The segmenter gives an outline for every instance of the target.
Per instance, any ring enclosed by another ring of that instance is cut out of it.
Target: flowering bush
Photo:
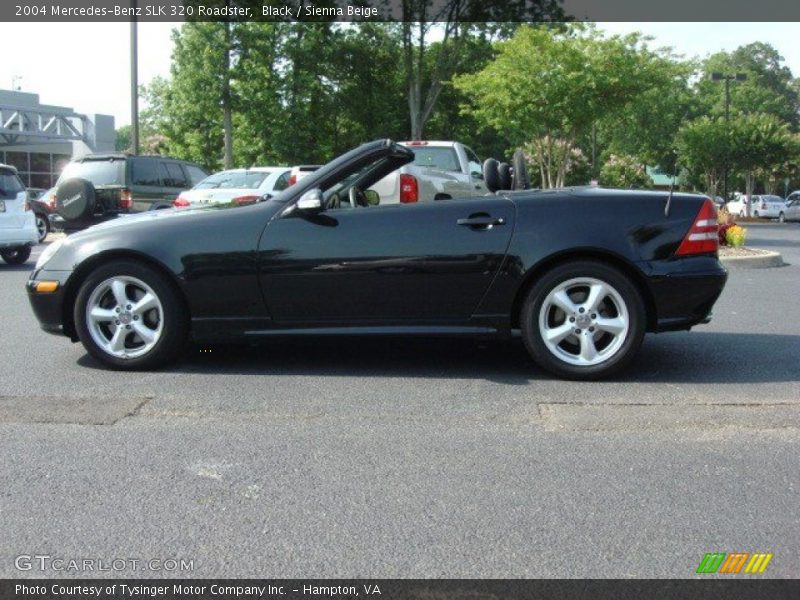
[[[600,173],[600,180],[601,184],[608,187],[625,188],[650,188],[654,185],[651,177],[647,174],[644,166],[642,162],[634,156],[626,155],[617,155],[611,154],[603,166]]]
[[[734,226],[734,223],[720,223],[718,226],[718,240],[720,246],[728,246],[727,237],[727,232],[730,228]]]
[[[725,237],[727,244],[735,248],[743,246],[746,238],[746,229],[734,224],[734,225],[729,225],[725,233]]]

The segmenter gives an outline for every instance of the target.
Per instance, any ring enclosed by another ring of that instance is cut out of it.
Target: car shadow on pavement
[[[4,272],[32,272],[35,267],[35,261],[30,260],[24,264],[18,265],[10,265],[0,261],[0,274]]]
[[[482,379],[508,385],[526,385],[532,382],[557,379],[532,363],[519,339],[508,342],[447,339],[324,338],[320,339],[290,339],[266,341],[257,345],[231,345],[191,346],[183,360],[161,371],[169,373],[196,373],[247,376],[271,375]],[[633,365],[609,381],[623,383],[775,383],[800,381],[800,368],[796,365],[800,354],[800,335],[705,332],[698,331],[648,335]],[[84,354],[77,363],[88,368],[102,368],[99,362]]]

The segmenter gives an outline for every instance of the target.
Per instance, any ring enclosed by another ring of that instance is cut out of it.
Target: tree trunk
[[[222,99],[223,121],[224,149],[224,169],[230,169],[234,167],[232,131],[233,126],[232,121],[231,91],[230,87],[231,39],[231,23],[227,21],[224,25],[225,29],[225,49],[223,78]]]
[[[752,170],[747,170],[745,173],[746,199],[746,216],[748,217],[752,216],[752,194],[754,187],[755,179],[754,174]]]

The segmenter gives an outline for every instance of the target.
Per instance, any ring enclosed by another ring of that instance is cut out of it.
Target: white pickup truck
[[[380,180],[370,188],[380,196],[380,205],[419,202],[472,196],[485,195],[488,191],[483,179],[481,164],[475,153],[461,143],[449,141],[410,141],[399,143],[415,152],[415,158],[413,162],[397,170]]]

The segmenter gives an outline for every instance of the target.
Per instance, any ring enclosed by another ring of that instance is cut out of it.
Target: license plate
[[[6,210],[5,201],[0,200],[0,212],[5,212]]]

